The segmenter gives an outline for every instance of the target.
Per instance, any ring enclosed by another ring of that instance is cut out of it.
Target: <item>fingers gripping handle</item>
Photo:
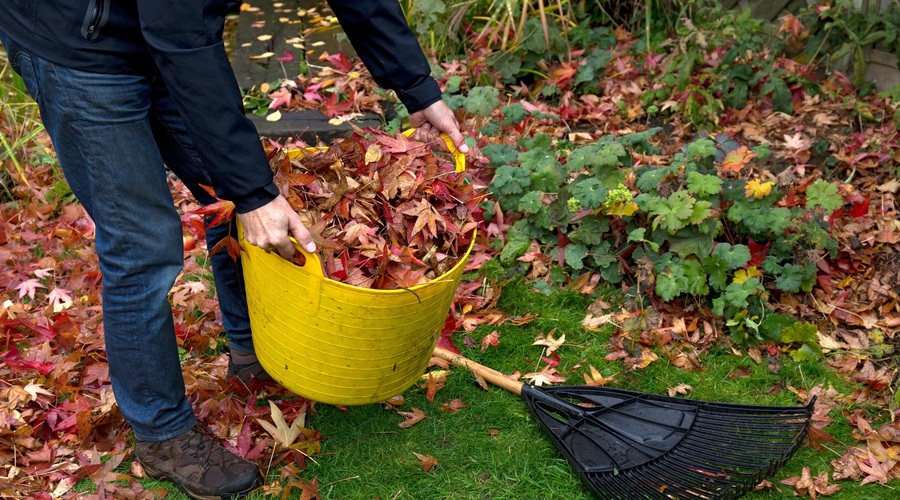
[[[465,155],[461,153],[448,135],[442,132],[440,136],[444,141],[454,160],[455,172],[459,173],[465,171]],[[415,133],[415,129],[408,129],[403,132],[404,136],[410,137]]]
[[[320,258],[316,252],[311,253],[305,250],[299,242],[295,238],[291,237],[291,241],[295,247],[296,251],[305,257],[304,269],[318,279],[324,279],[324,274],[322,270],[322,264]]]

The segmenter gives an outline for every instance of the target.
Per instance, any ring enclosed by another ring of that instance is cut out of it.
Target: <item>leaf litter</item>
[[[475,228],[484,220],[479,204],[486,198],[486,186],[477,184],[463,173],[457,173],[449,155],[440,153],[429,144],[410,139],[401,134],[393,135],[374,129],[363,129],[323,150],[309,151],[302,158],[293,160],[285,152],[275,153],[273,161],[277,185],[312,233],[318,246],[326,277],[359,287],[381,289],[411,288],[438,278],[456,265],[469,248]]]

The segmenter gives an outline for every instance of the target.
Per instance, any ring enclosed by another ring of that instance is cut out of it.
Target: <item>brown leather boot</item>
[[[236,364],[229,356],[228,368],[226,376],[226,380],[230,382],[235,379],[245,386],[249,385],[251,380],[255,379],[260,382],[272,382],[273,380],[258,361],[246,364]]]
[[[261,484],[261,476],[258,466],[233,454],[216,441],[202,432],[196,426],[189,431],[172,439],[161,441],[137,441],[135,445],[135,457],[149,477],[169,479],[192,498],[204,500],[237,497],[250,492]]]

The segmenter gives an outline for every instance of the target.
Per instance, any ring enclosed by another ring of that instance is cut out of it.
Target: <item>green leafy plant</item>
[[[459,30],[460,19],[467,6],[449,6],[443,0],[405,0],[400,3],[409,24],[415,31],[420,42],[426,51],[433,54],[442,55],[453,53],[458,50],[460,41]],[[458,10],[451,11],[452,7]]]
[[[886,3],[884,9],[880,9],[882,3],[873,4],[867,0],[860,5],[848,0],[840,0],[823,5],[821,9],[805,11],[802,15],[803,23],[810,27],[811,34],[806,51],[813,60],[825,57],[831,64],[844,64],[848,67],[853,84],[865,90],[872,86],[866,81],[867,61],[866,51],[877,46],[886,52],[895,53],[900,49],[900,6],[895,2]]]
[[[824,217],[844,204],[835,185],[821,180],[808,185],[806,205],[789,208],[776,206],[783,196],[770,180],[741,179],[721,167],[722,144],[702,137],[682,147],[665,167],[635,165],[633,153],[659,153],[650,141],[659,129],[619,137],[604,136],[595,143],[574,148],[559,156],[548,136],[539,135],[519,141],[518,148],[496,146],[485,151],[497,167],[490,189],[504,210],[519,214],[501,254],[501,262],[508,264],[527,251],[534,240],[561,265],[561,272],[574,275],[586,271],[598,273],[610,284],[638,278],[627,271],[648,265],[653,274],[651,294],[664,301],[694,302],[710,311],[712,316],[726,319],[736,341],[746,343],[777,339],[781,329],[767,323],[767,330],[760,332],[760,320],[772,314],[766,303],[771,292],[809,291],[816,281],[816,260],[834,248],[824,229]],[[740,162],[751,162],[754,156],[744,152]],[[766,251],[754,250],[760,242],[766,242]]]

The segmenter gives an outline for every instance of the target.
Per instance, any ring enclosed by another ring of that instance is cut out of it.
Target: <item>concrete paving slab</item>
[[[275,84],[282,79],[293,79],[300,75],[303,60],[318,67],[329,65],[318,60],[323,53],[333,54],[343,51],[350,57],[355,55],[350,44],[344,39],[339,25],[324,0],[248,0],[240,12],[232,64],[239,84],[245,92],[263,83]],[[353,128],[346,123],[334,126],[324,114],[316,110],[281,112],[282,119],[272,122],[248,113],[260,135],[277,140],[298,137],[312,145],[320,141],[327,143],[350,134]],[[352,121],[358,127],[379,127],[382,123],[380,116],[370,113]]]

